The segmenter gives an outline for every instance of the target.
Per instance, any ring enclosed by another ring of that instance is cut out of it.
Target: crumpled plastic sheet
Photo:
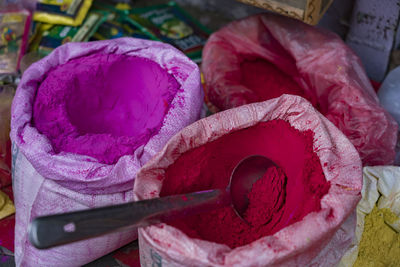
[[[187,125],[199,119],[202,110],[203,94],[200,82],[200,73],[197,65],[188,59],[183,53],[169,45],[158,42],[129,38],[123,38],[114,40],[85,43],[69,43],[56,49],[48,56],[34,64],[25,72],[17,90],[12,107],[11,132],[13,160],[13,185],[16,209],[15,248],[16,266],[77,266],[82,265],[108,253],[137,238],[137,230],[117,233],[44,250],[35,249],[28,241],[28,225],[34,217],[132,201],[133,195],[132,190],[137,171],[157,152],[161,150],[166,142],[176,133]],[[92,53],[107,53],[122,54],[147,58],[157,63],[175,77],[181,87],[172,102],[172,106],[166,115],[161,129],[144,145],[138,148],[133,155],[122,156],[115,165],[103,164],[88,156],[62,152],[55,155],[48,139],[34,128],[31,123],[34,98],[37,89],[49,70],[74,58],[78,58]]]
[[[162,187],[166,169],[178,159],[181,154],[194,148],[217,139],[231,132],[250,127],[260,122],[283,118],[298,130],[312,130],[315,134],[313,146],[319,158],[326,178],[331,184],[329,191],[321,200],[321,210],[307,215],[301,220],[269,236],[264,237],[245,246],[232,249],[225,245],[192,238],[175,228],[166,224],[161,224],[139,229],[140,262],[145,266],[157,266],[161,261],[163,266],[332,266],[338,263],[353,239],[356,223],[354,210],[361,197],[362,177],[362,169],[360,157],[352,144],[331,122],[313,108],[311,104],[303,98],[291,95],[284,96],[263,102],[246,105],[218,113],[194,123],[184,129],[172,138],[160,152],[141,169],[135,182],[134,194],[135,200],[140,200],[158,197]]]
[[[364,165],[387,165],[394,162],[398,125],[393,119],[381,106],[359,58],[355,54],[338,36],[330,32],[310,26],[296,20],[274,14],[263,14],[253,16],[233,22],[211,35],[203,50],[202,69],[205,80],[206,93],[210,102],[220,110],[224,110],[253,102],[255,98],[254,92],[240,83],[241,78],[240,64],[242,56],[260,58],[264,59],[272,63],[282,71],[291,76],[304,90],[321,112],[347,136],[359,152]]]

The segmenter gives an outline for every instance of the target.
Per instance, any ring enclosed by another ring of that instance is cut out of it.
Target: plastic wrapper
[[[178,159],[181,154],[194,148],[217,139],[229,133],[253,126],[260,122],[278,119],[283,119],[300,131],[311,130],[315,133],[313,148],[320,160],[325,177],[331,184],[329,191],[321,200],[321,211],[311,212],[301,220],[286,227],[272,235],[261,238],[247,245],[231,249],[226,245],[214,243],[189,237],[181,231],[166,224],[161,224],[139,229],[140,258],[142,266],[332,266],[338,263],[353,239],[356,223],[354,210],[361,197],[362,176],[361,161],[357,152],[348,139],[329,121],[314,109],[309,102],[299,96],[284,95],[278,98],[263,102],[246,105],[218,113],[194,123],[175,135],[158,154],[141,169],[135,182],[134,194],[135,200],[147,199],[157,197],[161,190],[165,176],[165,170]]]
[[[364,167],[363,172],[363,179],[362,198],[357,207],[357,222],[356,235],[351,246],[342,259],[338,267],[345,267],[352,266],[356,261],[363,231],[364,231],[365,216],[371,213],[375,205],[380,209],[388,208],[400,219],[400,167],[394,166],[377,166],[373,167]],[[384,221],[395,230],[400,233],[400,220],[392,222]]]
[[[106,20],[106,14],[101,13],[97,12],[89,12],[87,17],[81,26],[74,27],[68,26],[56,25],[43,32],[39,45],[38,50],[41,55],[46,55],[50,53],[54,49],[68,42],[85,42],[89,40],[93,35],[101,24]]]
[[[158,40],[148,29],[142,26],[138,23],[129,18],[129,12],[131,8],[130,4],[122,2],[120,3],[114,3],[114,5],[110,5],[110,3],[106,1],[95,1],[91,10],[95,12],[100,12],[104,13],[109,14],[107,20],[101,24],[91,40],[101,40],[112,39],[122,37],[131,37],[149,40]]]
[[[17,72],[19,68],[19,64],[27,46],[30,22],[31,18],[30,14],[27,10],[21,9],[11,10],[0,11],[0,74],[8,74]]]
[[[11,184],[11,143],[9,135],[10,133],[11,104],[13,99],[15,90],[13,86],[10,85],[6,86],[0,86],[0,189],[6,186]]]
[[[85,18],[92,3],[92,0],[37,0],[36,9],[33,17],[35,21],[42,22],[50,24],[56,24],[73,26],[77,26],[81,25]]]
[[[222,110],[252,102],[254,98],[254,92],[241,84],[241,75],[240,64],[242,56],[258,58],[271,62],[280,70],[291,77],[304,91],[314,105],[347,136],[359,152],[364,165],[370,165],[391,164],[394,160],[398,125],[383,108],[379,106],[378,99],[359,59],[354,53],[337,35],[305,24],[296,20],[273,14],[261,14],[231,23],[212,35],[207,42],[203,51],[202,71],[205,79],[207,97],[213,105]]]
[[[141,8],[136,8],[132,9],[128,18],[134,23],[138,24],[146,28],[160,40],[173,45],[185,53],[189,57],[196,62],[200,62],[203,47],[209,35],[209,30],[207,29],[193,18],[181,9],[175,2],[172,1],[167,4]]]
[[[148,34],[148,32],[142,30],[134,25],[130,24],[124,22],[120,23],[116,21],[106,21],[101,24],[96,32],[93,36],[91,40],[102,40],[113,39],[123,37],[131,37],[150,40],[155,39],[152,35]]]
[[[104,10],[109,12],[116,13],[119,15],[127,15],[132,8],[132,1],[128,0],[129,1],[109,0],[97,0],[93,2],[92,8],[97,9]]]
[[[199,68],[178,50],[167,44],[130,38],[121,38],[113,40],[88,43],[68,43],[56,49],[48,56],[32,65],[25,71],[16,93],[12,108],[11,129],[13,173],[13,187],[16,210],[15,249],[16,266],[80,266],[108,253],[137,238],[137,231],[133,229],[45,250],[37,250],[28,242],[28,226],[33,217],[128,202],[133,199],[132,189],[137,172],[176,133],[187,125],[199,119],[202,107],[203,92],[201,88]],[[51,69],[70,60],[95,53],[108,54],[120,54],[147,58],[157,63],[175,77],[180,87],[172,102],[172,106],[165,116],[160,131],[149,139],[147,143],[137,148],[133,154],[120,157],[116,163],[111,165],[103,164],[91,157],[64,152],[55,154],[48,138],[41,134],[31,125],[33,102],[38,86]]]

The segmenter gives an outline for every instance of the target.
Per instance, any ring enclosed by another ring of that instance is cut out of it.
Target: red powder
[[[275,167],[270,167],[262,178],[258,180],[253,184],[252,189],[248,194],[249,204],[244,217],[249,224],[254,227],[259,227],[268,224],[268,229],[273,228],[280,220],[283,214],[283,210],[282,208],[285,202],[286,178],[282,169]],[[263,231],[269,232],[266,227]]]
[[[123,264],[104,265],[107,266],[120,266],[141,267],[140,263],[139,248],[137,244],[133,243],[132,243],[123,248],[119,249],[111,254],[113,258],[119,261],[118,263],[122,263]]]
[[[268,170],[264,177],[255,183],[249,197],[250,202],[246,215],[251,224],[246,223],[237,216],[231,207],[227,207],[175,221],[170,224],[180,229],[191,237],[225,244],[232,248],[245,245],[263,236],[270,235],[293,223],[299,221],[306,215],[311,212],[320,210],[320,200],[328,192],[330,185],[326,180],[323,174],[319,159],[313,149],[313,131],[300,132],[281,119],[260,123],[255,126],[226,135],[214,141],[182,154],[178,160],[167,169],[161,196],[186,193],[215,188],[224,188],[228,185],[231,173],[240,160],[247,156],[257,154],[267,156],[282,168]],[[282,171],[286,174],[287,180],[285,180]]]
[[[301,96],[311,101],[311,97],[307,95],[304,91],[292,78],[281,71],[273,64],[263,59],[257,59],[253,60],[244,60],[240,65],[242,77],[241,84],[250,89],[258,95],[258,101],[263,101],[281,96],[283,94],[292,94]]]

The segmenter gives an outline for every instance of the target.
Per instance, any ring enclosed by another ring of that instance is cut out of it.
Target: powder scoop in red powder
[[[244,158],[250,155],[263,155],[275,162],[281,168],[271,168],[253,186],[249,196],[249,205],[245,215],[250,224],[243,221],[230,206],[175,221],[170,224],[178,228],[192,238],[197,238],[227,245],[232,248],[248,244],[264,236],[273,234],[285,227],[299,221],[310,212],[319,211],[321,199],[329,190],[330,183],[325,179],[319,159],[313,148],[314,133],[310,130],[301,132],[293,127],[287,122],[282,120],[274,120],[267,122],[262,122],[252,127],[225,135],[214,141],[193,149],[181,155],[166,171],[166,175],[160,195],[163,196],[186,193],[216,188],[224,189],[228,185],[231,173],[236,165]]]
[[[280,219],[282,215],[280,211],[285,203],[286,179],[284,172],[278,167],[270,167],[266,172],[263,177],[256,181],[253,185],[251,190],[248,195],[249,204],[245,213],[244,218],[252,227],[259,227],[265,224],[268,224],[273,227]]]

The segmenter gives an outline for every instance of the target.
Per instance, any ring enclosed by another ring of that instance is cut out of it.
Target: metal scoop
[[[247,196],[255,182],[264,175],[268,168],[276,166],[274,162],[264,156],[254,155],[245,158],[236,166],[232,173],[228,187],[225,190],[217,189],[145,200],[123,204],[79,211],[69,213],[59,214],[35,218],[31,223],[29,227],[29,241],[37,248],[42,249],[86,239],[121,230],[133,227],[144,227],[150,225],[177,219],[183,216],[193,215],[198,213],[212,210],[225,206],[231,205],[239,217],[244,218],[243,216],[248,206],[248,200]]]

